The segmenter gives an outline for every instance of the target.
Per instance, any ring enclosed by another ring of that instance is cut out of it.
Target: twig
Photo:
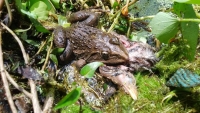
[[[51,88],[50,88],[47,95],[46,96],[45,104],[44,105],[43,109],[43,113],[50,113],[51,111],[52,106],[54,101],[54,98],[55,94],[54,96],[55,92],[55,88],[53,87]]]
[[[32,103],[32,105],[35,113],[41,113],[41,109],[39,103],[37,93],[36,86],[33,80],[29,79],[29,82],[31,90],[32,98],[31,97]],[[10,32],[18,43],[21,49],[26,66],[28,63],[28,57],[27,56],[23,45],[19,38],[18,38],[14,32],[1,22],[1,25],[5,28],[6,28],[7,31]]]
[[[11,25],[12,21],[12,15],[11,10],[9,5],[8,0],[5,0],[5,2],[9,16],[9,24],[7,25]]]
[[[30,100],[32,100],[32,104],[34,111],[34,113],[41,113],[42,112],[39,104],[37,93],[36,86],[33,80],[29,79],[30,89],[31,87],[31,93],[33,98]]]
[[[118,12],[117,16],[114,20],[114,21],[111,26],[107,32],[110,33],[114,27],[117,22],[119,17],[121,13],[121,9],[120,12]]]
[[[154,18],[153,14],[152,16],[148,16],[136,18],[131,17],[133,18],[130,18],[129,22],[138,21],[145,20],[146,19],[150,19]]]
[[[3,83],[5,91],[6,96],[8,100],[10,107],[13,113],[17,113],[17,110],[12,99],[12,96],[10,91],[9,88],[8,82],[6,78],[6,74],[4,68],[3,62],[3,58],[2,55],[3,57],[2,49],[2,45],[1,47],[2,41],[2,29],[0,29],[0,62],[1,76]]]
[[[1,0],[0,3],[0,14],[3,8],[4,2],[4,0]],[[1,13],[0,15],[1,17]]]
[[[31,93],[30,93],[23,88],[18,85],[9,74],[7,71],[5,71],[6,75],[7,78],[12,85],[16,88],[23,93],[28,97],[31,99],[32,97]]]
[[[39,49],[33,57],[34,57],[40,53],[45,44],[46,44],[47,40],[46,40],[41,43],[43,44],[41,44]]]
[[[135,0],[131,1],[128,5],[129,6],[137,2],[139,0]]]
[[[121,9],[113,16],[114,18],[117,13],[116,19],[115,17],[114,21],[111,26],[107,32],[110,33],[114,27],[117,22],[119,17],[121,14],[121,12],[123,8]],[[133,0],[133,1],[129,3],[129,0],[127,0],[125,7],[127,4],[127,7],[135,3],[137,0]]]
[[[122,10],[121,8],[116,14],[117,14],[116,18],[114,20],[114,21],[111,26],[107,32],[110,33],[111,31],[114,27],[117,22]],[[134,0],[129,3],[128,4],[129,0],[128,0],[126,4],[129,6],[133,4],[139,0]],[[113,16],[115,17],[115,15]]]
[[[42,67],[41,71],[45,71],[44,70],[48,62],[50,53],[53,45],[53,41],[51,41],[50,46],[47,53],[44,64]],[[52,38],[52,37],[51,36],[51,38]]]
[[[24,47],[22,43],[14,32],[4,24],[1,22],[1,25],[9,32],[10,32],[18,43],[22,52],[24,60],[25,60],[25,63],[27,66],[28,62],[28,58],[25,51]]]

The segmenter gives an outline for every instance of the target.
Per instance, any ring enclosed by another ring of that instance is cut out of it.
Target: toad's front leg
[[[62,62],[63,63],[69,62],[68,61],[71,56],[73,52],[73,50],[71,42],[70,43],[69,39],[66,38],[66,36],[65,32],[66,32],[64,28],[60,26],[56,28],[53,33],[54,38],[54,42],[55,46],[61,48],[65,48],[64,52],[60,55],[60,59]]]

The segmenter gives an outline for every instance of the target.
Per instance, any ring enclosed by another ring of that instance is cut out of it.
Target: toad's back
[[[126,50],[122,44],[117,37],[108,33],[102,31],[96,28],[81,24],[75,24],[70,27],[66,29],[66,39],[67,37],[70,41],[72,45],[73,49],[73,53],[74,53],[76,57],[83,59],[84,59],[88,62],[96,61],[100,61],[106,63],[121,63],[128,59],[128,55]]]

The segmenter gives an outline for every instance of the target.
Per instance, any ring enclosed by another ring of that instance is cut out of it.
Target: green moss
[[[186,48],[186,46],[185,46],[183,41],[178,42],[180,43],[174,43],[167,45],[164,47],[162,49],[158,54],[158,55],[161,59],[155,66],[158,71],[159,71],[161,76],[163,76],[168,77],[168,76],[173,74],[177,70],[182,67],[184,67],[190,62],[186,59],[185,59],[184,55],[184,51]]]
[[[61,110],[61,113],[81,113],[79,112],[84,113],[102,113],[100,111],[96,111],[91,109],[90,107],[86,105],[82,106],[82,110],[80,112],[80,106],[76,104],[72,104],[72,105],[66,107]]]

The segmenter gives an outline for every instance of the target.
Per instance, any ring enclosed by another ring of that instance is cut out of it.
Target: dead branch
[[[31,97],[33,108],[35,113],[41,113],[41,109],[39,103],[37,93],[36,86],[33,80],[29,79],[29,82],[31,90],[32,98]],[[1,22],[1,24],[8,32],[12,34],[15,39],[18,43],[22,52],[24,60],[26,65],[28,64],[28,58],[25,51],[24,47],[22,43],[15,33],[5,25]]]
[[[8,100],[10,107],[13,113],[17,113],[17,110],[14,104],[11,93],[9,88],[8,81],[7,80],[5,71],[3,63],[3,56],[1,42],[2,44],[2,29],[0,29],[0,62],[1,76],[3,83],[5,91],[6,96]]]

